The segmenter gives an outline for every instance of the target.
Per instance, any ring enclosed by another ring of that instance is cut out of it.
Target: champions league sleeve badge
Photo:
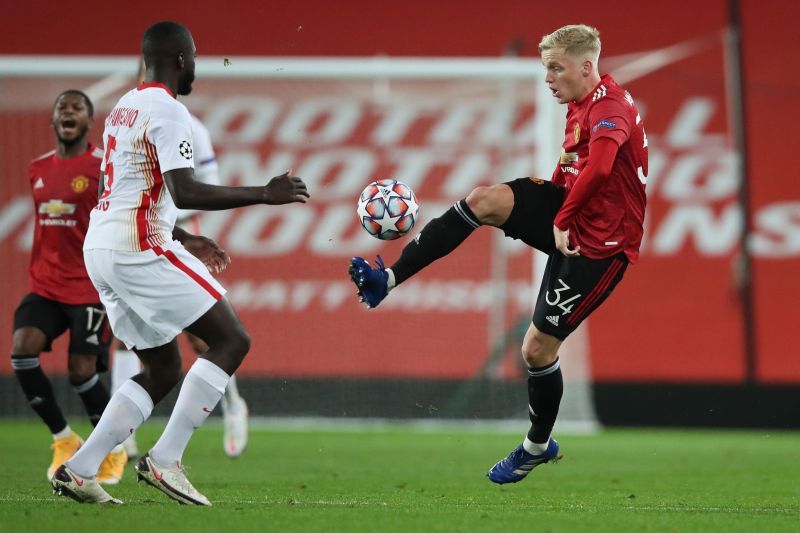
[[[182,157],[188,160],[193,158],[193,152],[191,144],[188,140],[185,140],[180,143],[179,148],[179,152]]]

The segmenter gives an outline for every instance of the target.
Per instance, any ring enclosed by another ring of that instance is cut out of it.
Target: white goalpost
[[[396,176],[412,186],[429,182],[435,166],[448,168],[437,189],[443,191],[432,205],[423,206],[426,217],[435,216],[477,184],[486,184],[487,175],[498,181],[527,176],[550,177],[561,149],[565,111],[556,104],[543,80],[544,70],[535,58],[428,58],[356,57],[347,58],[221,57],[198,57],[196,94],[187,99],[187,106],[208,109],[204,117],[215,141],[230,158],[220,160],[223,183],[236,173],[238,183],[249,184],[299,153],[319,166],[325,158],[342,157],[336,163],[352,170],[354,183],[362,183],[372,165],[405,170],[408,174]],[[0,56],[0,114],[3,110],[49,108],[52,97],[67,84],[88,93],[99,113],[105,113],[124,90],[130,88],[140,58],[131,56]],[[521,299],[530,306],[522,309],[509,306],[508,253],[518,258],[529,251],[511,243],[499,231],[494,233],[489,251],[491,296],[486,306],[486,360],[475,379],[492,380],[501,377],[504,357],[501,346],[514,324],[530,314],[547,257],[537,252],[527,277],[533,294]],[[587,432],[598,427],[591,391],[589,328],[585,324],[563,345],[561,357],[566,390],[557,425],[558,431]],[[281,102],[301,101],[310,109],[315,105],[341,111],[322,125],[300,114],[293,124],[313,132],[313,139],[294,139],[287,125],[282,135],[276,125],[285,112]],[[430,116],[438,117],[433,132],[409,148],[402,139],[415,138],[411,121]],[[213,213],[204,219],[204,228],[213,237],[230,223],[229,215]],[[21,221],[14,199],[4,198],[4,203],[16,206],[13,213],[0,205],[0,236],[8,233],[2,226]],[[330,199],[347,198],[346,180],[331,187],[320,173],[319,182]],[[382,110],[381,120],[363,117],[348,98]],[[507,415],[510,420],[528,418],[525,404]],[[255,101],[258,112],[242,117],[241,108]],[[340,139],[349,138],[368,128],[355,146]],[[314,180],[315,165],[307,164],[308,173]],[[321,249],[321,254],[336,254],[336,250]],[[264,245],[262,252],[267,256],[273,249]]]

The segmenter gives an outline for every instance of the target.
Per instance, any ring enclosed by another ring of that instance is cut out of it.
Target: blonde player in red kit
[[[531,323],[522,343],[522,356],[528,368],[528,409],[532,425],[522,443],[488,471],[489,480],[499,484],[519,482],[535,467],[560,457],[559,445],[551,436],[564,388],[557,352],[564,339],[610,295],[629,265],[637,261],[643,233],[648,149],[642,121],[632,96],[609,76],[600,76],[598,68],[601,44],[597,29],[584,25],[569,25],[543,37],[538,48],[547,73],[545,80],[557,101],[568,106],[563,152],[550,182],[528,177],[488,187],[478,187],[438,218],[427,224],[415,240],[404,248],[398,261],[386,269],[379,257],[377,269],[358,256],[352,259],[349,271],[362,299],[371,309],[380,303],[389,291],[437,259],[449,254],[480,225],[498,227],[506,234],[550,255],[548,260]]]
[[[50,478],[55,492],[85,503],[119,503],[96,482],[95,476],[103,456],[133,433],[149,416],[153,408],[181,379],[181,359],[176,338],[183,329],[202,339],[210,348],[188,369],[167,426],[158,441],[136,464],[137,477],[182,504],[211,505],[210,501],[191,484],[182,465],[182,456],[194,430],[202,424],[221,398],[230,378],[250,349],[250,338],[225,296],[225,289],[209,274],[208,264],[223,268],[230,258],[209,239],[193,236],[175,226],[178,209],[220,210],[259,204],[305,203],[309,195],[303,181],[286,173],[270,180],[266,186],[229,187],[204,184],[195,180],[190,112],[175,97],[190,93],[194,79],[196,49],[191,34],[182,24],[162,21],[145,30],[141,46],[146,66],[146,81],[123,96],[105,119],[104,190],[92,214],[83,249],[87,270],[105,306],[114,335],[139,356],[145,370],[124,383],[114,393],[99,422],[83,447]]]
[[[82,249],[90,214],[97,201],[102,151],[88,142],[88,134],[93,118],[93,104],[85,94],[76,90],[68,90],[58,95],[53,106],[52,121],[58,147],[30,162],[29,177],[34,203],[36,222],[29,271],[31,293],[25,296],[14,314],[14,329],[11,362],[17,379],[31,406],[49,428],[53,438],[53,459],[47,471],[48,479],[84,442],[69,426],[56,400],[51,383],[39,365],[40,352],[50,352],[52,342],[66,331],[70,332],[67,367],[70,383],[81,398],[91,422],[96,425],[109,400],[109,394],[97,373],[107,371],[110,334],[105,311],[85,268]],[[97,478],[100,483],[115,484],[121,479],[128,458],[120,446],[106,456]]]

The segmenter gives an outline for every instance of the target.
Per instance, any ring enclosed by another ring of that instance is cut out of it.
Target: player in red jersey
[[[500,228],[506,234],[550,255],[530,325],[522,342],[522,356],[528,368],[528,390],[531,427],[522,443],[488,472],[491,481],[502,484],[522,480],[535,466],[559,458],[559,445],[550,437],[564,388],[557,353],[564,339],[609,296],[629,265],[636,262],[643,233],[647,163],[647,141],[640,116],[632,97],[608,75],[600,76],[598,66],[601,45],[597,29],[583,25],[569,25],[543,37],[539,49],[547,74],[545,80],[556,100],[568,106],[563,153],[550,182],[528,177],[492,186],[477,188],[440,217],[431,221],[414,240],[404,248],[398,261],[387,270],[379,257],[377,269],[361,258],[353,258],[349,271],[363,301],[371,308],[377,306],[389,291],[437,259],[449,254],[480,225]]]
[[[108,390],[99,380],[98,373],[107,371],[110,334],[105,311],[85,268],[82,249],[91,211],[97,202],[102,151],[88,143],[87,135],[92,123],[93,107],[88,97],[80,91],[68,90],[57,96],[51,116],[57,143],[56,148],[31,162],[29,176],[35,208],[36,224],[29,271],[31,292],[25,296],[15,312],[12,352],[12,366],[29,403],[49,428],[53,436],[53,459],[47,473],[49,479],[57,467],[69,459],[82,444],[82,440],[69,426],[55,398],[50,381],[40,367],[39,358],[41,352],[51,351],[51,343],[68,329],[70,333],[68,353],[69,381],[82,400],[92,423],[97,423],[109,400]],[[118,446],[106,458],[97,477],[100,483],[115,483],[120,480],[127,457]]]

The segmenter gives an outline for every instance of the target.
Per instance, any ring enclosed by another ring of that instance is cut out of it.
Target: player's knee
[[[529,368],[540,368],[548,365],[555,361],[557,354],[557,348],[560,343],[553,342],[554,337],[541,332],[536,329],[525,336],[521,350],[523,359]]]
[[[482,224],[494,226],[499,226],[507,220],[513,207],[513,193],[508,186],[500,184],[491,186],[479,186],[472,190],[466,198],[466,202],[472,212]]]
[[[47,342],[47,338],[43,332],[37,328],[26,327],[17,329],[13,332],[11,357],[15,355],[24,355],[39,354],[46,349]]]
[[[491,216],[493,209],[493,196],[491,188],[486,186],[479,186],[471,191],[466,198],[466,202],[473,214],[483,223],[486,218]]]
[[[239,328],[231,344],[231,347],[234,355],[238,357],[240,360],[244,358],[249,351],[251,346],[251,338],[248,332],[243,328]]]
[[[85,383],[96,374],[95,368],[88,369],[84,368],[80,368],[76,369],[70,369],[68,375],[69,382],[73,386],[77,386],[81,385]]]
[[[68,359],[68,378],[71,385],[76,386],[83,384],[86,382],[96,374],[96,357],[90,356],[70,356]]]

